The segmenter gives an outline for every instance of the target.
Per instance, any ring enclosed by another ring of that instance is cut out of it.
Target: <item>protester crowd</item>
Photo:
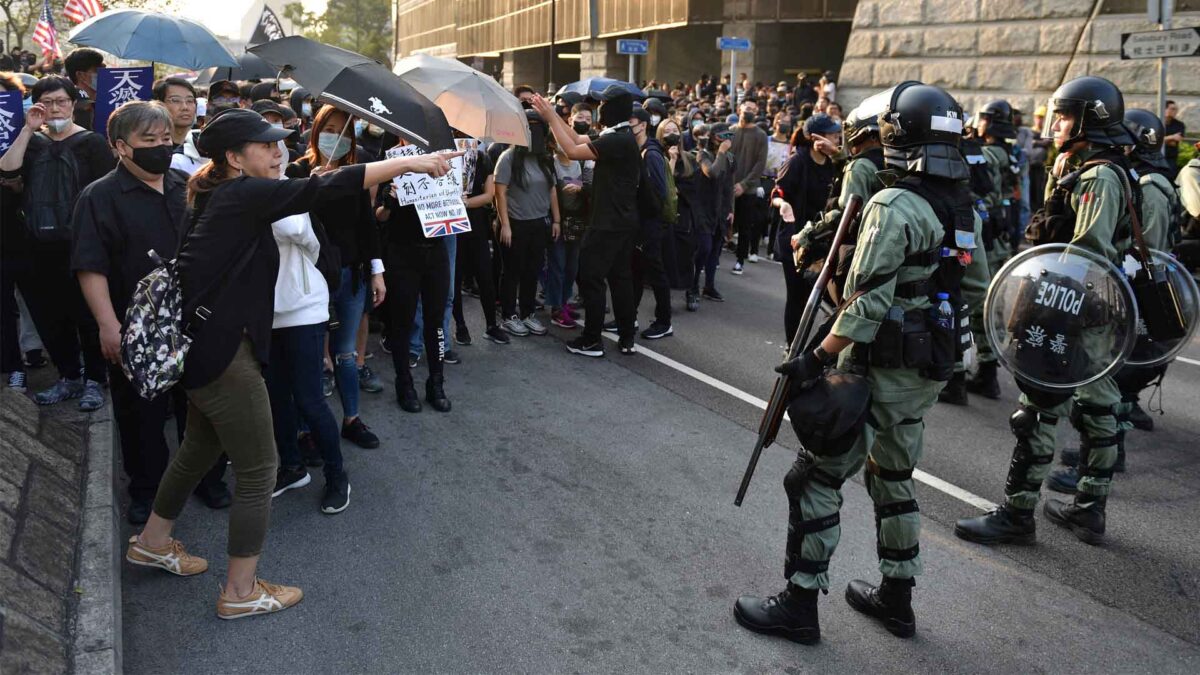
[[[635,354],[637,342],[674,336],[672,313],[677,297],[689,313],[722,301],[718,269],[740,276],[763,258],[780,261],[789,299],[783,330],[790,341],[808,288],[791,258],[828,205],[846,156],[841,140],[844,118],[832,73],[769,84],[704,75],[695,84],[646,82],[639,97],[617,90],[603,92],[602,102],[545,97],[530,86],[516,87],[531,131],[531,146],[482,145],[475,153],[473,179],[463,195],[472,231],[451,237],[425,238],[415,207],[400,204],[389,179],[406,171],[445,173],[449,166],[435,155],[387,160],[384,153],[405,141],[366,120],[319,102],[301,87],[281,92],[279,82],[213,82],[204,89],[175,76],[154,83],[153,102],[128,102],[109,117],[106,138],[90,131],[100,53],[83,47],[45,70],[29,89],[9,73],[0,73],[0,88],[24,92],[26,124],[0,162],[3,211],[2,366],[10,388],[25,391],[27,369],[54,363],[59,379],[33,398],[42,406],[77,399],[80,410],[98,410],[111,395],[129,486],[128,521],[147,529],[131,541],[129,561],[189,575],[207,567],[170,537],[171,525],[193,491],[211,509],[234,507],[230,528],[230,582],[222,593],[218,612],[226,619],[289,606],[300,600],[300,590],[259,581],[253,574],[267,526],[270,499],[311,483],[310,469],[321,468],[326,480],[319,509],[333,515],[347,509],[351,491],[342,442],[373,449],[381,442],[362,415],[361,396],[382,394],[377,352],[391,355],[398,406],[408,413],[452,411],[446,364],[461,364],[475,332],[496,345],[548,332],[547,324],[580,334],[566,345],[573,354],[604,357],[603,331],[615,334],[619,353]],[[169,393],[147,401],[135,391],[119,361],[125,313],[137,283],[157,266],[147,251],[178,260],[183,289],[213,310],[193,344],[183,382]],[[1020,126],[1011,149],[1013,180],[1005,197],[1021,204],[1011,232],[1014,245],[1040,200],[1047,149],[1037,118],[1032,129]],[[171,463],[165,432],[173,416],[181,446]],[[654,303],[653,321],[642,330],[636,319],[641,300]],[[3,64],[27,72],[36,66],[14,49]],[[483,325],[471,325],[463,307],[479,300]],[[223,481],[229,462],[238,477],[234,496]],[[414,379],[424,360],[424,397]],[[255,594],[272,598],[266,605],[245,601]],[[336,392],[342,417],[325,401]]]

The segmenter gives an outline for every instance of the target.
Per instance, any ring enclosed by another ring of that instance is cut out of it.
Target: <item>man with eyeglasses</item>
[[[152,89],[153,99],[162,102],[170,114],[172,122],[171,135],[173,144],[177,150],[181,147],[195,124],[197,107],[195,89],[193,85],[182,78],[170,77],[155,82]]]
[[[21,207],[31,248],[32,275],[25,281],[17,280],[39,334],[59,371],[59,381],[35,396],[40,406],[78,398],[80,410],[93,411],[105,404],[102,384],[107,378],[107,366],[101,351],[98,325],[85,304],[79,285],[70,269],[72,210],[82,189],[113,169],[116,161],[106,139],[71,121],[80,92],[68,78],[52,75],[41,79],[31,88],[32,105],[25,115],[25,125],[0,160],[0,177],[22,195]],[[80,354],[85,368],[80,372]]]

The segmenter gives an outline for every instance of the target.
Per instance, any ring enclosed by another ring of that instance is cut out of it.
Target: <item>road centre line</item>
[[[684,364],[638,344],[636,352],[653,360],[742,401],[765,411],[768,402]],[[985,511],[993,510],[997,505],[992,502],[920,469],[914,469],[912,478],[922,483],[954,498]],[[613,342],[617,342],[617,336],[604,331],[603,336]]]

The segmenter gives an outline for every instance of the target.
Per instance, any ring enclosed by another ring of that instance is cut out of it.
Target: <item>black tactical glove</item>
[[[775,372],[789,377],[798,382],[807,382],[821,376],[827,363],[830,359],[829,355],[819,346],[813,350],[802,354],[775,367]]]

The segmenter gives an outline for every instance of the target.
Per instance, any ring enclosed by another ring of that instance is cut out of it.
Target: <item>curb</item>
[[[79,568],[77,582],[79,596],[74,643],[74,672],[101,675],[122,673],[122,632],[119,503],[115,496],[116,456],[114,450],[116,443],[111,398],[101,413],[97,415],[88,430],[87,473],[79,552]]]

